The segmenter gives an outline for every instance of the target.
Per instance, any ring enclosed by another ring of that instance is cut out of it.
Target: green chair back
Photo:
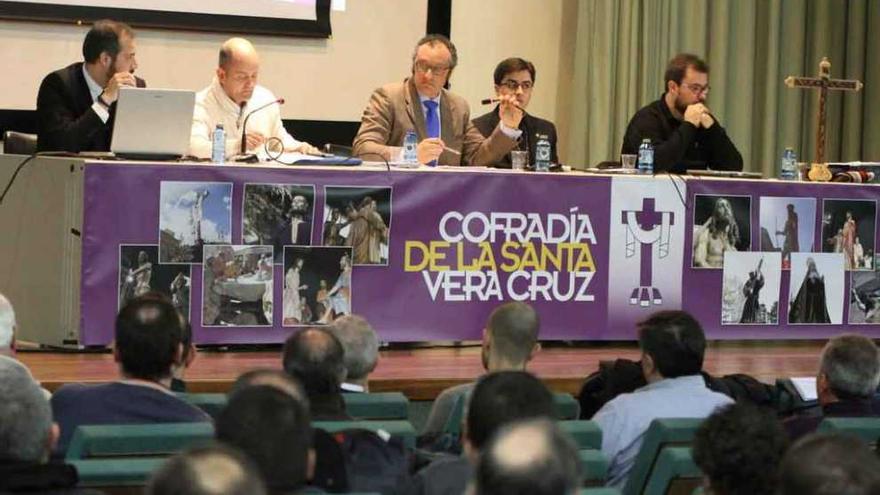
[[[215,419],[227,404],[227,395],[220,393],[178,393],[177,396],[188,403],[197,407]]]
[[[658,456],[663,448],[667,446],[689,446],[693,441],[695,434],[703,419],[695,418],[666,418],[664,419],[656,419],[652,422],[644,436],[641,448],[635,459],[634,465],[631,471],[626,485],[623,491],[623,495],[642,495],[654,468]]]
[[[644,495],[690,495],[702,483],[702,473],[693,461],[691,447],[678,447],[668,446],[661,449],[644,491]]]
[[[828,432],[845,433],[860,438],[873,447],[876,445],[880,436],[880,417],[859,417],[855,418],[833,417],[829,417],[822,420],[818,428],[819,432]]]
[[[564,420],[569,420],[578,419],[580,415],[580,404],[571,394],[565,393],[553,393],[554,402],[557,410],[557,419]]]
[[[409,416],[409,401],[401,392],[383,392],[381,393],[342,393],[347,413],[351,416],[356,418],[376,420],[392,420],[397,419],[406,420]]]
[[[581,449],[578,454],[581,470],[582,481],[585,486],[599,486],[603,485],[606,479],[609,463],[607,458],[599,449]]]
[[[597,423],[590,420],[566,420],[557,422],[561,430],[569,434],[579,449],[601,449],[602,441],[602,432]]]
[[[160,457],[145,458],[82,459],[69,462],[77,469],[79,480],[78,487],[115,487],[144,486],[149,478],[167,459]]]
[[[595,488],[585,488],[578,491],[579,495],[620,495],[620,493],[617,489],[604,487],[599,487]]]
[[[76,428],[66,454],[66,459],[70,461],[93,458],[128,457],[167,456],[194,445],[210,442],[214,434],[213,423],[167,423],[161,424],[97,425],[82,425]]]
[[[401,438],[405,446],[411,448],[415,448],[416,438],[416,434],[415,430],[409,421],[399,420],[356,420],[352,421],[316,421],[312,422],[312,427],[323,429],[329,433],[333,433],[338,431],[352,429],[364,429],[376,432],[384,431],[392,436]]]

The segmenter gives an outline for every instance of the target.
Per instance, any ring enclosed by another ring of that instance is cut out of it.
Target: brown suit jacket
[[[426,138],[425,118],[415,85],[409,78],[401,82],[387,84],[374,91],[364,112],[360,128],[353,142],[353,154],[367,160],[376,160],[379,153],[387,159],[392,159],[392,147],[401,147],[407,130],[415,130],[420,141]],[[463,98],[443,89],[440,100],[441,138],[447,147],[461,152],[461,155],[444,151],[438,159],[439,165],[470,165],[483,166],[496,163],[516,146],[516,141],[508,137],[497,126],[489,137],[485,139],[471,122],[468,103]]]

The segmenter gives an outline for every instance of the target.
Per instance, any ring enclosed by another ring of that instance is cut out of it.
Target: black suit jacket
[[[38,151],[109,151],[115,113],[115,104],[110,107],[110,117],[105,124],[92,108],[93,101],[83,74],[83,62],[78,62],[46,75],[40,86],[37,99],[38,133]],[[138,78],[137,87],[145,87],[144,81]]]
[[[519,128],[523,134],[515,149],[529,151],[529,164],[534,165],[535,161],[535,151],[538,133],[546,135],[551,145],[551,162],[558,163],[557,146],[557,134],[555,125],[551,122],[526,113],[520,123]],[[498,125],[500,121],[497,105],[492,111],[472,120],[474,125],[484,137],[488,137]],[[510,153],[502,157],[497,166],[503,168],[511,168]]]

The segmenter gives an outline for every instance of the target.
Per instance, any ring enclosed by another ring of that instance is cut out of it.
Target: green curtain
[[[639,108],[657,99],[665,89],[662,80],[666,62],[678,52],[693,52],[709,62],[711,91],[707,103],[743,155],[746,170],[763,172],[767,176],[776,176],[783,148],[792,146],[802,161],[814,159],[818,91],[787,88],[782,81],[789,75],[816,76],[820,59],[825,55],[832,61],[831,77],[861,80],[866,86],[858,93],[829,92],[827,103],[827,161],[880,160],[880,0],[580,0],[577,6],[577,28],[574,52],[574,76],[570,86],[572,108],[568,118],[568,143],[564,143],[567,162],[579,166],[592,166],[604,160],[617,160],[628,120]]]

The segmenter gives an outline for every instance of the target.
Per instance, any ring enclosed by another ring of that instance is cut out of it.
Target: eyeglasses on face
[[[683,86],[687,87],[691,92],[698,95],[707,93],[710,91],[710,87],[708,84],[704,86],[699,84],[694,83],[692,84],[683,84]]]
[[[515,91],[520,88],[524,91],[530,90],[533,86],[533,81],[526,81],[520,82],[513,80],[506,80],[501,82],[501,86],[505,87],[512,91]]]
[[[422,61],[416,61],[414,65],[416,71],[424,74],[430,71],[432,74],[441,75],[441,76],[447,73],[450,69],[450,67],[446,65],[441,65],[437,66],[431,65],[426,62]]]

